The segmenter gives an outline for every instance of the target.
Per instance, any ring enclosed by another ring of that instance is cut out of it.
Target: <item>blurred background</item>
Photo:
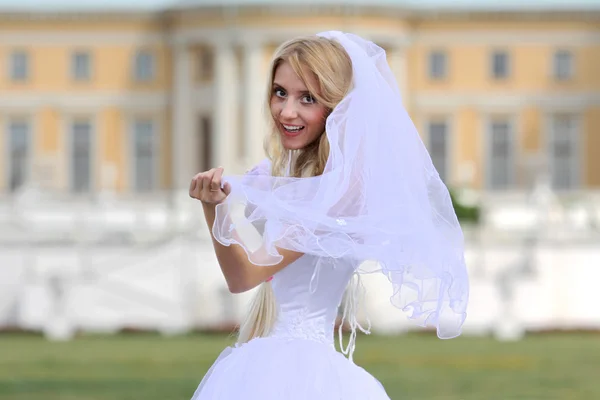
[[[369,276],[364,280],[369,291],[360,318],[372,321],[374,336],[359,336],[355,360],[382,381],[393,399],[600,399],[600,293],[600,1],[507,0],[503,1],[415,0],[312,1],[92,0],[0,0],[0,398],[13,400],[98,399],[189,399],[203,374],[226,345],[252,294],[231,295],[218,268],[199,204],[188,198],[188,183],[196,172],[223,165],[227,173],[242,173],[263,158],[264,108],[268,64],[275,48],[288,38],[328,30],[344,30],[366,37],[384,48],[409,112],[439,172],[450,189],[464,229],[472,291],[463,337],[446,342],[411,324],[389,302],[391,287],[384,277]]]

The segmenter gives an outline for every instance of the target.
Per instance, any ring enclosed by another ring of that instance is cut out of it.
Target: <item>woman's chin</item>
[[[281,140],[283,147],[287,150],[297,150],[302,148],[306,146],[306,144],[302,137],[301,138],[302,135],[295,137],[290,137],[286,135],[282,135]]]
[[[287,145],[283,144],[285,145],[283,146],[285,150],[297,150],[301,149],[306,146],[296,145]]]

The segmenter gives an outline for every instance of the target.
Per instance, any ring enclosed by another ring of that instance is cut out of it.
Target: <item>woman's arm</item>
[[[249,261],[245,251],[239,245],[235,244],[228,246],[223,245],[215,239],[211,231],[211,238],[219,264],[228,285],[229,290],[233,293],[242,293],[255,287],[303,255],[304,254],[284,249],[277,249],[283,258],[279,263],[271,266],[258,266],[253,264]],[[203,204],[204,215],[210,231],[215,221],[215,204]]]
[[[278,249],[279,254],[283,257],[279,263],[271,266],[257,266],[249,261],[245,251],[237,244],[225,246],[218,242],[212,234],[212,228],[214,224],[216,213],[216,205],[222,202],[230,192],[230,188],[226,185],[221,189],[222,168],[217,168],[197,175],[193,178],[190,188],[190,196],[202,201],[205,218],[211,234],[213,245],[219,264],[227,283],[229,290],[233,293],[242,293],[255,287],[300,257],[304,254],[284,249]]]

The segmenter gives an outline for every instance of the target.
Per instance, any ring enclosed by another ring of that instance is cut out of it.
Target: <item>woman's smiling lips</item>
[[[293,137],[297,136],[303,131],[304,127],[305,126],[297,125],[292,125],[280,123],[283,128],[284,133],[288,136]]]

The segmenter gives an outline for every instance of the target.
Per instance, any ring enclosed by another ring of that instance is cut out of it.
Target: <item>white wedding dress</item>
[[[274,331],[267,337],[254,339],[244,344],[226,348],[207,373],[194,394],[192,400],[389,400],[382,385],[371,375],[348,359],[334,348],[334,325],[344,292],[356,268],[352,260],[340,263],[338,259],[335,265],[327,259],[305,254],[275,275],[271,281],[278,306],[278,315]]]

